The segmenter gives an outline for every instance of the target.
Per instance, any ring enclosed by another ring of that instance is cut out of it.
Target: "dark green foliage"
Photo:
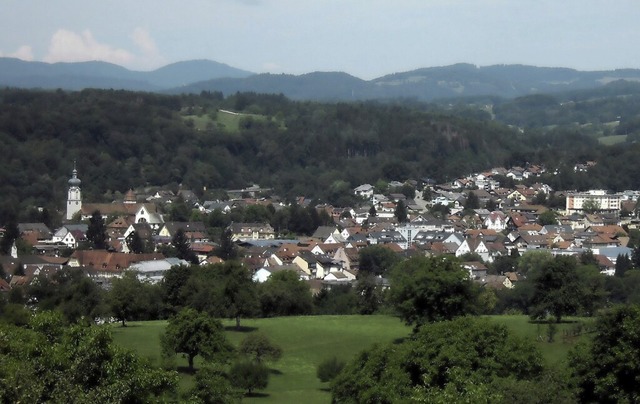
[[[189,402],[194,403],[212,404],[231,403],[240,402],[240,395],[234,388],[230,380],[228,375],[215,366],[208,365],[199,369],[195,376],[195,381],[194,386],[189,395]]]
[[[622,306],[613,309],[598,319],[595,328],[596,332],[592,339],[581,344],[572,351],[569,356],[569,365],[579,390],[579,397],[581,402],[617,403],[625,402],[629,403],[636,402],[640,396],[640,361],[640,338],[638,332],[640,328],[640,308],[636,306]]]
[[[86,322],[91,322],[96,317],[104,316],[109,311],[105,301],[105,293],[98,285],[84,274],[80,269],[66,268],[57,272],[51,278],[41,275],[27,287],[26,293],[29,299],[36,302],[39,310],[60,310],[68,321],[73,323],[82,319]]]
[[[399,263],[392,269],[391,278],[390,301],[403,319],[409,324],[419,325],[430,322],[446,320],[473,312],[474,290],[468,277],[468,272],[461,268],[458,262],[450,258],[444,257],[436,257],[430,258],[418,256]]]
[[[192,275],[194,271],[195,266],[173,266],[170,270],[166,272],[160,284],[161,289],[164,301],[175,314],[184,304],[186,299],[185,292],[185,286]]]
[[[467,197],[464,204],[464,209],[467,210],[479,209],[480,207],[480,202],[478,196],[473,192],[471,191],[467,193]]]
[[[15,221],[16,220],[10,220],[5,226],[5,231],[3,236],[0,240],[0,255],[9,255],[11,251],[13,245],[18,239],[20,235],[19,230]]]
[[[392,250],[381,245],[374,245],[362,248],[359,252],[359,270],[361,273],[365,273],[377,276],[378,275],[384,275],[397,263],[402,259]]]
[[[246,337],[241,343],[238,352],[256,362],[267,362],[279,360],[282,354],[282,349],[277,345],[270,341],[268,337],[264,334],[259,332],[253,332]]]
[[[403,223],[407,222],[408,220],[408,216],[407,209],[403,201],[398,201],[395,208],[394,215],[398,222]]]
[[[574,314],[577,312],[580,306],[580,300],[582,296],[580,288],[580,280],[577,271],[577,263],[575,258],[571,256],[555,256],[552,261],[545,265],[538,268],[529,275],[533,286],[533,293],[530,305],[531,319],[544,319],[548,315],[553,316],[558,323],[563,316]]]
[[[232,231],[228,228],[224,230],[220,239],[219,247],[216,251],[217,256],[224,260],[232,260],[238,258],[238,248],[232,240]]]
[[[333,401],[344,403],[365,403],[369,402],[389,403],[402,401],[447,402],[499,402],[502,398],[499,390],[493,389],[493,383],[502,381],[507,378],[514,384],[539,378],[543,373],[542,357],[533,344],[509,334],[505,326],[492,323],[487,320],[466,317],[453,320],[424,325],[414,335],[403,342],[375,347],[361,353],[347,365],[334,381],[332,387]]]
[[[131,252],[138,254],[145,252],[145,243],[137,232],[134,231],[125,239],[127,246]]]
[[[164,354],[182,353],[187,356],[189,369],[193,372],[194,358],[199,355],[210,361],[224,362],[233,348],[227,340],[221,322],[217,320],[205,313],[202,313],[190,308],[185,308],[174,317],[170,319],[165,331],[161,338],[162,347]]]
[[[259,297],[262,313],[266,317],[296,315],[303,315],[312,313],[312,297],[307,283],[301,280],[296,272],[291,270],[284,270],[273,273],[268,280],[261,284],[259,288]]]
[[[100,212],[96,210],[92,214],[91,219],[90,217],[89,222],[88,229],[86,235],[87,240],[92,248],[97,249],[105,249],[107,246],[107,241],[106,226],[103,218]]]
[[[176,253],[176,257],[187,261],[193,264],[197,264],[198,260],[196,255],[191,249],[190,244],[183,229],[179,228],[175,233],[173,237],[171,243]]]
[[[269,379],[269,369],[264,364],[251,361],[242,361],[233,364],[229,372],[229,376],[234,386],[245,391],[250,394],[255,390],[263,389],[267,387]]]
[[[159,401],[161,395],[174,391],[177,383],[177,374],[153,368],[144,360],[113,344],[109,327],[83,326],[63,327],[60,318],[45,312],[32,317],[29,328],[0,324],[0,402],[99,402],[110,403],[121,402],[138,403]]]
[[[139,320],[158,319],[161,311],[160,304],[160,296],[161,290],[159,286],[142,283],[138,278],[136,273],[131,271],[126,271],[122,278],[112,278],[112,285],[107,295],[107,302],[113,316],[120,320],[123,326],[126,326],[126,321],[131,320]]]
[[[320,381],[324,383],[332,381],[342,370],[345,367],[346,363],[344,360],[340,360],[334,356],[324,360],[318,365],[316,374]]]
[[[626,254],[621,254],[617,256],[615,267],[615,276],[618,277],[623,277],[626,271],[632,269],[632,264],[630,259],[628,255]]]
[[[313,298],[314,314],[320,314],[324,315],[329,314],[333,315],[348,314],[356,314],[359,302],[359,297],[356,293],[354,288],[350,285],[332,285],[331,288],[324,287]]]
[[[553,211],[551,210],[547,210],[539,215],[537,221],[537,223],[541,225],[541,226],[550,225],[555,225],[558,223],[557,218],[557,214]],[[540,193],[540,194],[545,195],[544,193]]]

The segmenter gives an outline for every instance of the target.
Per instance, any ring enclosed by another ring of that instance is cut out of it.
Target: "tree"
[[[468,272],[461,268],[455,260],[445,257],[422,257],[418,256],[396,264],[391,273],[390,300],[401,317],[408,324],[414,324],[418,326],[425,323],[451,319],[471,312],[473,308],[474,292],[471,282],[468,278]]]
[[[632,269],[632,264],[631,260],[627,254],[619,254],[617,257],[615,267],[615,271],[614,275],[617,277],[623,277],[625,272],[628,270]]]
[[[532,319],[543,319],[549,314],[555,318],[556,322],[560,322],[562,316],[576,313],[580,305],[580,284],[576,269],[577,265],[576,259],[571,256],[556,256],[553,260],[546,265],[538,268],[530,274],[533,287],[533,293],[530,310]]]
[[[189,395],[190,402],[197,403],[210,404],[231,403],[240,402],[240,396],[233,387],[228,375],[216,366],[209,365],[201,368],[195,375],[195,379],[194,386]]]
[[[324,383],[332,381],[342,370],[345,366],[346,362],[337,358],[336,356],[333,356],[324,360],[318,365],[316,374],[320,381]]]
[[[385,275],[396,263],[400,261],[400,257],[392,250],[382,245],[373,245],[362,248],[359,252],[359,271],[376,276],[381,275]]]
[[[194,266],[187,266],[177,265],[171,267],[165,274],[160,284],[164,301],[174,313],[184,306],[185,302],[185,292],[184,288],[194,271]]]
[[[132,271],[126,271],[122,278],[113,278],[112,282],[112,286],[108,294],[107,299],[110,308],[113,315],[121,321],[123,327],[126,327],[126,321],[136,314],[140,309],[140,300],[143,294],[143,288],[141,283],[138,279],[136,273]]]
[[[224,260],[230,260],[238,258],[238,249],[232,239],[232,232],[230,228],[226,228],[223,232],[220,239],[220,243],[219,247],[216,251],[217,256]]]
[[[473,191],[469,191],[467,194],[467,198],[465,201],[464,206],[464,210],[470,210],[479,209],[480,207],[480,202],[478,197]]]
[[[267,387],[269,378],[269,369],[264,364],[251,361],[242,361],[234,364],[230,369],[229,376],[232,382],[236,387],[244,390],[250,395],[255,389],[263,389]]]
[[[83,319],[87,322],[91,322],[95,317],[99,317],[105,314],[107,310],[105,306],[105,293],[98,285],[84,274],[79,268],[66,268],[57,272],[50,278],[44,275],[40,275],[28,286],[26,293],[29,300],[37,302],[38,310],[59,310],[70,323],[74,323]]]
[[[233,349],[227,340],[221,322],[206,314],[190,308],[185,308],[179,312],[176,316],[170,319],[164,333],[161,337],[162,350],[165,354],[176,353],[184,353],[187,357],[190,372],[194,370],[194,358],[199,355],[208,360],[226,360],[228,355]]]
[[[14,220],[10,220],[5,226],[5,231],[3,236],[0,242],[0,254],[5,255],[9,255],[12,247],[15,242],[19,239],[20,235],[19,230],[17,224]]]
[[[591,214],[598,212],[600,209],[600,204],[594,199],[588,199],[583,202],[582,206],[582,210],[586,213]]]
[[[106,227],[102,216],[99,210],[95,210],[89,220],[89,223],[86,235],[87,240],[89,241],[92,248],[97,249],[105,249],[107,246],[107,240]]]
[[[147,361],[113,343],[110,328],[81,325],[64,327],[60,318],[54,314],[43,312],[31,317],[29,327],[18,327],[0,323],[0,334],[2,338],[0,354],[0,402],[85,402],[123,402],[134,403],[159,401],[163,395],[173,392],[177,384],[177,373],[153,368]]]
[[[403,223],[407,222],[408,218],[407,209],[403,201],[399,200],[401,201],[398,201],[395,208],[394,215],[398,221],[398,222]]]
[[[485,319],[464,317],[456,319],[424,325],[410,338],[398,343],[376,346],[357,355],[338,375],[332,382],[332,402],[358,403],[363,402],[378,402],[385,403],[411,401],[430,402],[501,402],[500,390],[493,388],[493,383],[498,383],[508,377],[513,384],[539,379],[543,373],[543,358],[532,342],[511,335],[505,326]]]
[[[215,267],[219,270],[219,282],[221,289],[218,290],[220,303],[219,307],[221,316],[235,319],[236,323],[236,329],[240,329],[240,322],[242,317],[250,317],[256,314],[258,310],[258,301],[257,288],[255,283],[252,279],[251,273],[248,268],[235,261],[229,261]]]
[[[127,237],[125,241],[130,251],[136,254],[140,254],[144,252],[145,248],[144,242],[140,236],[136,231],[132,231]]]
[[[557,214],[554,211],[550,210],[546,210],[538,216],[537,223],[541,225],[541,226],[550,225],[554,225],[558,224],[557,218]]]
[[[172,245],[176,251],[176,257],[187,261],[193,264],[197,264],[198,260],[196,255],[191,249],[190,244],[186,236],[184,229],[179,228],[175,233],[172,239]]]
[[[619,306],[601,316],[597,321],[595,327],[595,335],[588,340],[581,343],[569,353],[569,367],[579,390],[578,395],[580,402],[598,402],[605,403],[628,402],[636,402],[640,394],[640,363],[638,359],[640,355],[640,307],[636,306]]]
[[[259,290],[259,298],[262,310],[262,315],[268,317],[278,316],[301,315],[310,314],[312,310],[312,296],[308,284],[300,279],[297,273],[291,270],[284,270],[273,273],[268,280],[261,284]]]
[[[375,207],[373,204],[370,208],[368,213],[369,217],[373,217],[377,216],[377,212]]]
[[[255,332],[248,335],[241,343],[238,352],[248,357],[253,361],[261,363],[265,361],[275,361],[279,360],[282,354],[282,349],[278,346],[272,343],[265,334],[259,332]]]

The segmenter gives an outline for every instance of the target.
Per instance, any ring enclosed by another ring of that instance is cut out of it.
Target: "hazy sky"
[[[0,0],[0,55],[48,62],[98,60],[108,61],[136,70],[150,70],[172,62],[194,59],[209,59],[254,72],[290,73],[298,74],[316,71],[343,71],[364,79],[417,68],[465,62],[481,65],[521,63],[542,66],[558,66],[589,70],[620,68],[640,68],[640,0],[179,0]]]

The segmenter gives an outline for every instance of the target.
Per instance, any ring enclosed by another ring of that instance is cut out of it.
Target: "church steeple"
[[[74,167],[72,173],[72,177],[68,181],[69,186],[68,193],[66,215],[66,220],[71,220],[75,214],[81,210],[82,204],[82,200],[80,187],[81,181],[77,176],[76,162],[74,160]]]

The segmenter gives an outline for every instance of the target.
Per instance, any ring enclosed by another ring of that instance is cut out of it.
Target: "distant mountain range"
[[[625,69],[605,71],[582,71],[566,68],[554,68],[519,65],[498,65],[479,67],[469,64],[457,64],[449,66],[425,68],[401,73],[397,73],[366,81],[342,72],[317,72],[300,75],[274,74],[256,74],[210,60],[197,60],[174,63],[150,72],[133,71],[107,62],[56,63],[28,62],[11,58],[0,58],[0,86],[31,88],[78,90],[85,88],[106,88],[173,93],[199,93],[203,91],[220,91],[226,94],[249,91],[264,93],[281,93],[294,100],[322,100],[326,101],[407,98],[427,100],[482,96],[495,96],[509,98],[538,93],[551,93],[596,88],[617,80],[640,81],[640,69]]]

